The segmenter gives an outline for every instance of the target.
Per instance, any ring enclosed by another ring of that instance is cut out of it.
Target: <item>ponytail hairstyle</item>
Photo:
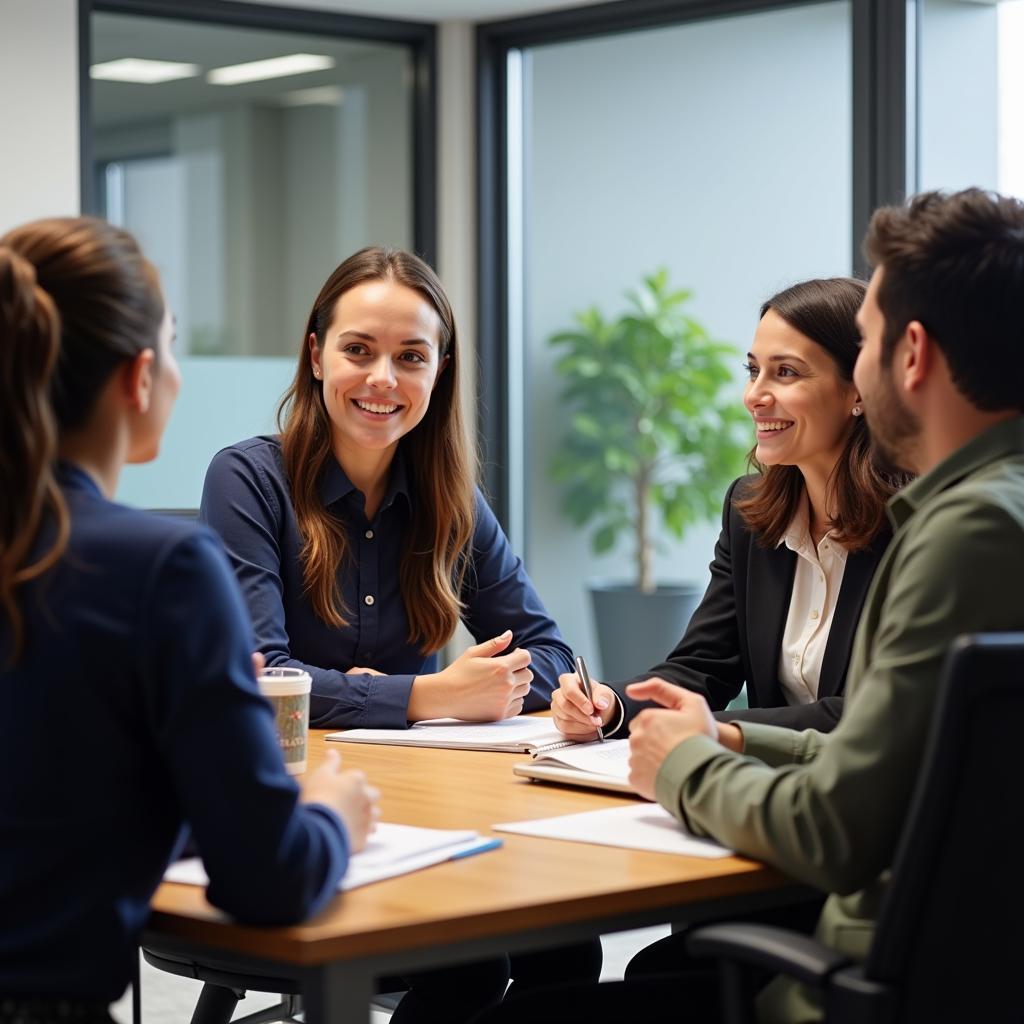
[[[826,505],[834,505],[835,513],[829,524],[848,551],[868,549],[886,524],[885,506],[889,497],[910,479],[906,475],[886,473],[878,464],[865,417],[851,417],[845,446],[826,484]],[[762,304],[760,318],[771,309],[790,326],[828,352],[842,381],[851,382],[861,340],[855,318],[866,291],[865,283],[852,277],[806,280],[781,291]],[[802,474],[796,466],[779,465],[762,466],[755,461],[756,446],[748,458],[760,475],[736,507],[761,546],[774,547],[782,539],[804,499],[805,489]]]
[[[64,554],[69,536],[69,515],[54,473],[60,437],[85,425],[104,386],[120,364],[155,345],[164,307],[157,274],[129,234],[95,218],[55,218],[28,223],[0,237],[0,495],[0,616],[11,628],[13,659],[19,658],[25,642],[23,617],[17,601],[18,587],[45,574]],[[42,528],[50,539],[42,551],[36,550]]]
[[[427,654],[438,650],[453,636],[463,605],[460,596],[468,567],[468,547],[473,533],[476,465],[465,435],[458,397],[459,362],[456,329],[452,310],[437,275],[423,260],[403,250],[368,246],[344,261],[327,279],[313,305],[300,346],[296,375],[277,409],[284,463],[302,546],[304,585],[317,617],[337,629],[347,625],[347,613],[337,586],[337,569],[350,555],[345,523],[323,507],[318,485],[328,461],[333,458],[331,422],[324,403],[322,385],[313,377],[307,341],[311,334],[322,351],[338,302],[344,293],[361,284],[381,280],[394,281],[420,294],[440,316],[439,375],[423,420],[400,440],[417,500],[413,517],[401,547],[400,588],[410,627],[409,640]]]

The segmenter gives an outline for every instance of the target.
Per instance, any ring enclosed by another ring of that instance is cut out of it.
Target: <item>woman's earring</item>
[[[316,379],[320,379],[321,374],[319,369],[315,368],[313,370],[313,374]]]
[[[859,405],[855,405],[852,409],[852,415],[858,417],[862,415],[862,407]]]

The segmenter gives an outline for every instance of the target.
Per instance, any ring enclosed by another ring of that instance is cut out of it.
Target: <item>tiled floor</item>
[[[176,977],[157,970],[143,962],[141,979],[142,995],[142,1013],[145,1024],[188,1024],[200,989],[198,982]],[[620,979],[626,964],[636,950],[669,933],[666,926],[629,932],[625,932],[603,937],[604,961],[602,980]],[[276,1002],[277,996],[256,993],[246,997],[239,1005],[236,1016],[243,1016]],[[131,994],[130,989],[121,1000],[111,1008],[113,1016],[121,1024],[131,1024]],[[374,1011],[372,1024],[386,1024],[390,1015]]]

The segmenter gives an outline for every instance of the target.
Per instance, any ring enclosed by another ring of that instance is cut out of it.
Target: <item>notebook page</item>
[[[546,763],[562,765],[586,772],[615,777],[624,780],[629,778],[629,740],[621,739],[576,744],[549,752],[540,751],[535,758],[535,763]]]
[[[465,856],[479,846],[485,849],[492,841],[472,830],[443,830],[380,822],[363,851],[352,856],[349,866],[338,887],[342,892],[373,882],[411,872],[459,856]],[[210,881],[200,858],[194,857],[179,861],[169,866],[164,876],[164,881],[204,886]]]
[[[329,734],[326,738],[330,740],[421,746],[463,747],[468,749],[491,748],[525,751],[549,743],[556,743],[565,739],[554,727],[550,717],[535,717],[520,716],[489,723],[466,722],[454,719],[430,720],[416,723],[407,730],[383,729],[355,729]]]

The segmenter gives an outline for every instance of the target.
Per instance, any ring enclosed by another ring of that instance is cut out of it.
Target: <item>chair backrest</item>
[[[155,509],[149,509],[149,511],[157,515],[179,518],[194,522],[198,522],[199,510],[194,508],[165,508]]]
[[[864,973],[867,977],[892,983],[899,993],[898,1021],[1024,1021],[1024,881],[1020,875],[1024,857],[1024,758],[1024,632],[961,637],[954,643],[945,664],[926,753]]]

